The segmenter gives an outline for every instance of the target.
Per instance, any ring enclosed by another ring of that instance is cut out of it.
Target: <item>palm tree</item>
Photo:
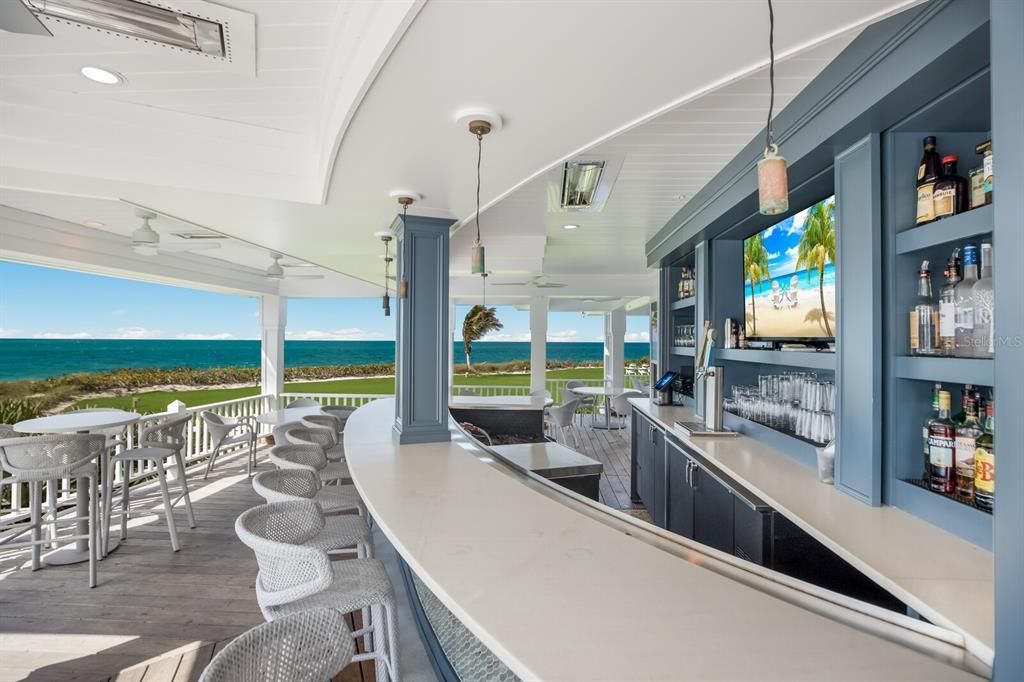
[[[497,317],[495,308],[490,308],[479,304],[473,306],[467,314],[464,320],[462,332],[467,369],[471,369],[471,346],[473,341],[478,341],[490,332],[501,330],[503,325]]]
[[[763,234],[757,234],[744,241],[744,273],[751,286],[752,322],[751,330],[752,335],[756,335],[756,310],[755,306],[756,288],[759,284],[769,277],[768,253],[763,242]]]
[[[796,265],[797,269],[804,267],[810,277],[810,270],[817,269],[819,278],[819,295],[822,316],[827,336],[833,336],[828,320],[823,290],[824,270],[828,262],[835,262],[835,205],[833,200],[828,202],[815,204],[809,211],[798,246],[798,251]]]

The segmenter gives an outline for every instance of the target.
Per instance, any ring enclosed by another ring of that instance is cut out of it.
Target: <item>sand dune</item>
[[[746,327],[749,337],[757,336],[764,337],[823,337],[828,335],[822,317],[818,288],[816,286],[799,289],[797,305],[793,306],[790,302],[783,299],[780,310],[772,305],[770,289],[756,295],[756,334],[752,333],[753,312],[751,299],[746,296],[745,303]],[[823,288],[829,325],[834,336],[836,331],[835,316],[835,297],[834,284],[826,284]]]

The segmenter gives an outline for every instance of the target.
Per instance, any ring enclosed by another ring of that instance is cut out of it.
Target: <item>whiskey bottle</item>
[[[994,443],[994,408],[990,400],[987,409],[987,415],[983,434],[978,438],[974,455],[975,465],[975,505],[990,512],[994,506],[995,478]]]
[[[983,358],[990,358],[994,356],[994,297],[992,263],[992,245],[988,243],[981,243],[981,266],[980,277],[972,289],[972,295],[974,310],[974,326],[972,348],[974,357]]]
[[[957,174],[957,165],[959,158],[955,155],[949,155],[942,158],[942,176],[934,183],[933,197],[934,211],[936,220],[952,216],[967,211],[969,206],[969,191],[967,181]]]
[[[958,426],[965,422],[967,413],[967,402],[970,397],[975,395],[975,387],[971,384],[964,384],[961,390],[960,408],[958,412],[952,415],[952,419],[953,423]]]
[[[930,428],[931,422],[939,418],[939,394],[942,389],[942,383],[935,383],[933,387],[931,403],[932,407],[930,415],[925,421],[922,427],[922,432],[924,464],[922,480],[927,483],[930,479],[930,449],[929,442]]]
[[[938,332],[939,312],[934,299],[931,282],[931,276],[928,260],[923,260],[918,275],[917,302],[910,314],[910,354],[925,355],[936,355],[939,350]]]
[[[962,251],[963,261],[962,280],[956,284],[954,291],[955,305],[954,311],[955,323],[955,356],[960,357],[971,357],[973,353],[974,325],[974,311],[973,288],[978,279],[977,254],[977,246],[973,244],[966,244]]]
[[[936,141],[935,136],[927,136],[923,142],[924,152],[919,166],[916,183],[917,195],[917,209],[916,224],[921,225],[935,220],[934,197],[935,185],[940,176],[941,169],[939,156],[935,149]]]
[[[955,492],[955,445],[956,431],[955,426],[950,419],[951,399],[949,392],[944,390],[939,392],[939,414],[937,419],[931,421],[929,425],[929,447],[930,465],[929,486],[932,491],[948,494]]]
[[[947,267],[944,273],[946,278],[945,284],[940,291],[939,304],[939,336],[940,354],[949,357],[953,356],[955,352],[955,288],[960,280],[960,249],[956,248],[947,263]]]
[[[963,423],[956,428],[955,462],[956,470],[956,494],[958,499],[969,503],[973,501],[975,494],[975,452],[978,440],[984,433],[978,421],[977,399],[972,394],[966,397],[966,415]]]

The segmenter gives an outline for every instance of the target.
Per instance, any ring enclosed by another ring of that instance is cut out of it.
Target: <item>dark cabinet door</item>
[[[665,463],[665,436],[662,430],[655,428],[651,437],[652,451],[650,460],[652,465],[651,476],[653,498],[647,505],[654,524],[661,528],[666,528],[667,524],[666,519],[667,477]]]
[[[632,503],[642,503],[641,492],[642,487],[641,483],[643,474],[641,460],[641,450],[647,437],[647,430],[646,419],[634,408],[632,415],[631,442],[630,494]]]
[[[651,511],[655,498],[655,479],[656,469],[654,459],[654,428],[650,421],[641,416],[637,421],[638,430],[635,434],[636,446],[635,452],[637,473],[637,492],[642,503]]]
[[[666,528],[670,531],[682,536],[692,539],[694,531],[694,499],[693,490],[690,484],[688,474],[691,460],[677,447],[669,442],[665,448],[667,463],[667,511]]]
[[[694,539],[699,542],[731,554],[734,552],[734,516],[732,491],[699,465],[695,465],[689,477],[693,485],[694,503]]]
[[[739,557],[766,567],[772,566],[771,553],[771,510],[762,511],[748,505],[738,494],[734,494],[734,554]]]

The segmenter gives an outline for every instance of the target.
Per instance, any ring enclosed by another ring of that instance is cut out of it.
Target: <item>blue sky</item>
[[[258,304],[257,299],[0,261],[0,338],[255,339],[259,333]],[[383,317],[379,298],[369,299],[291,299],[288,303],[288,339],[394,339],[394,317]],[[603,319],[598,316],[583,317],[578,313],[550,313],[548,335],[551,341],[599,341],[603,336]],[[529,339],[529,313],[510,306],[498,306],[498,314],[506,328],[489,340],[521,341]],[[647,317],[627,317],[627,339],[631,341],[647,341]],[[469,306],[459,306],[457,310],[458,326]]]
[[[763,231],[765,247],[768,253],[770,277],[774,278],[795,272],[798,246],[810,207],[789,217]],[[833,197],[825,201],[834,201]]]

